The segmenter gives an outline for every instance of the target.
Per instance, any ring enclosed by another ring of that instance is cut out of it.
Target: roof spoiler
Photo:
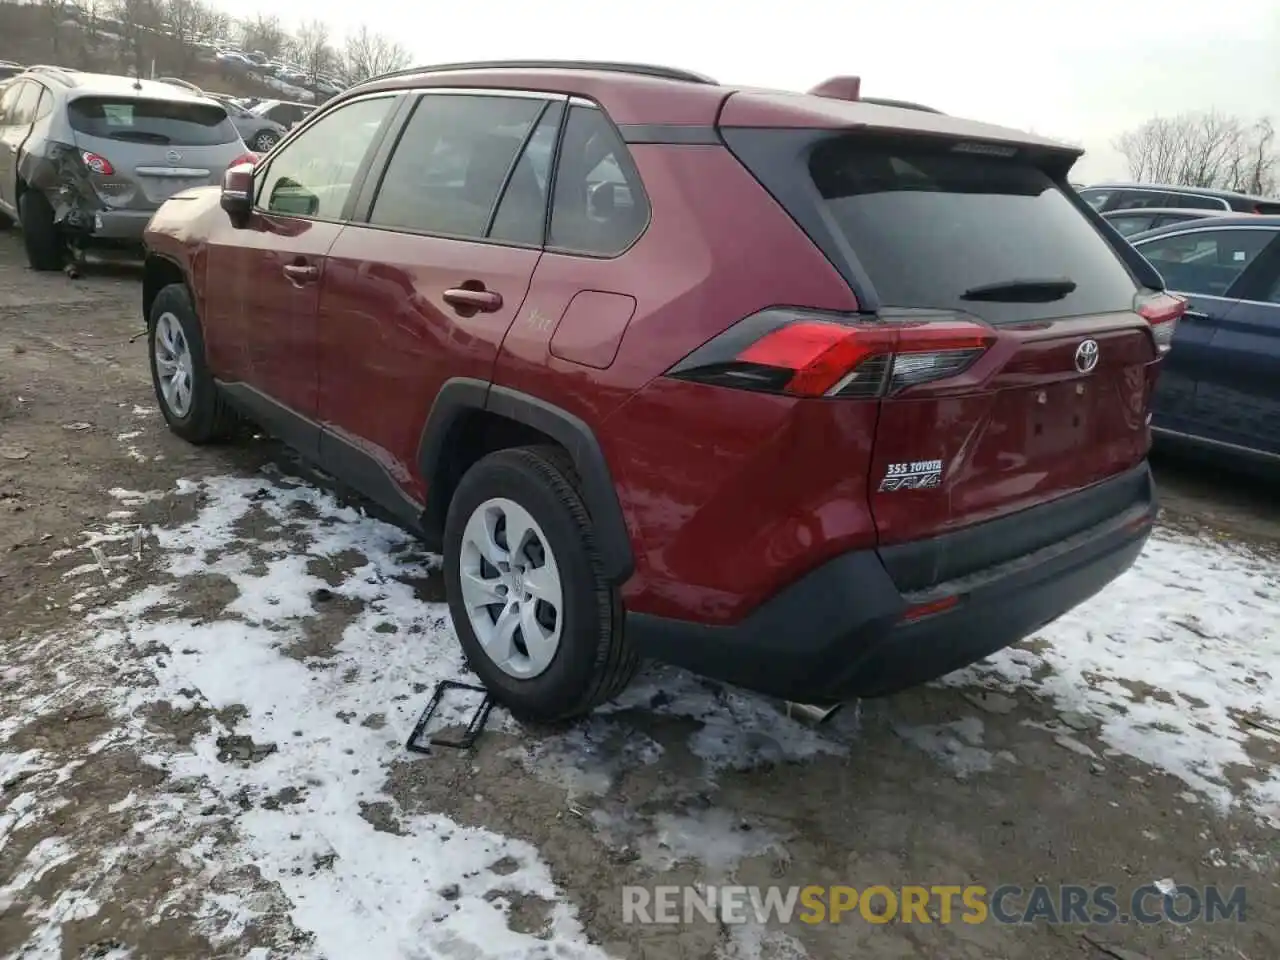
[[[860,76],[835,76],[819,84],[808,91],[809,95],[849,101],[860,101]]]
[[[860,91],[860,76],[835,76],[808,90],[809,95],[847,101],[860,102],[884,106],[915,110],[937,114],[942,114],[937,109],[908,101],[862,97]]]

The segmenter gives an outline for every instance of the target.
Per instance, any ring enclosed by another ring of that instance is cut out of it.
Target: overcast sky
[[[400,41],[420,63],[489,58],[584,58],[643,61],[697,70],[726,82],[804,90],[838,73],[860,75],[865,95],[917,100],[953,114],[1018,127],[1082,143],[1088,151],[1072,178],[1095,181],[1125,174],[1123,163],[1110,146],[1117,134],[1153,115],[1215,108],[1251,118],[1269,114],[1280,122],[1280,0],[1083,0],[1039,6],[1030,0],[843,0],[809,0],[717,2],[710,0],[540,0],[425,0],[213,0],[235,17],[274,12],[290,28],[311,17],[324,19],[339,36],[363,23]]]

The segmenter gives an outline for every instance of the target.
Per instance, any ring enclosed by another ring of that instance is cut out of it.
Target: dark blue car
[[[1280,216],[1239,215],[1173,224],[1133,235],[1127,239],[1163,276],[1168,288],[1188,300],[1188,310],[1180,322],[1170,351],[1165,358],[1155,398],[1153,429],[1157,438],[1180,440],[1280,467]]]

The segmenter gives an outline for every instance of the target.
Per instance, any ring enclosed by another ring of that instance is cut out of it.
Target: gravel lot
[[[849,707],[816,731],[783,716],[776,704],[663,669],[649,669],[621,703],[570,729],[524,729],[497,713],[473,753],[409,754],[402,745],[438,679],[465,678],[432,557],[264,439],[197,451],[168,434],[155,408],[140,331],[137,271],[101,267],[76,280],[27,271],[16,235],[0,235],[0,956],[27,957],[460,958],[974,958],[1274,958],[1280,956],[1280,519],[1271,488],[1180,465],[1159,466],[1166,507],[1162,529],[1136,568],[1091,604],[1019,647],[925,690]],[[622,886],[685,883],[904,885],[1112,884],[1122,891],[1161,881],[1248,888],[1244,923],[1079,926],[913,923],[627,925],[622,919]]]

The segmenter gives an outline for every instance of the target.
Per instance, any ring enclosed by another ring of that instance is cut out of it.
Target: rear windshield
[[[1007,158],[876,144],[847,138],[821,144],[811,157],[810,174],[822,197],[829,222],[844,235],[884,306],[963,310],[996,323],[1131,310],[1136,285],[1120,258],[1089,220],[1042,170]],[[1034,281],[1031,287],[1015,285],[1022,281]]]
[[[82,97],[69,103],[69,119],[73,129],[88,136],[129,142],[197,146],[233,143],[239,135],[221,105],[149,99]]]

